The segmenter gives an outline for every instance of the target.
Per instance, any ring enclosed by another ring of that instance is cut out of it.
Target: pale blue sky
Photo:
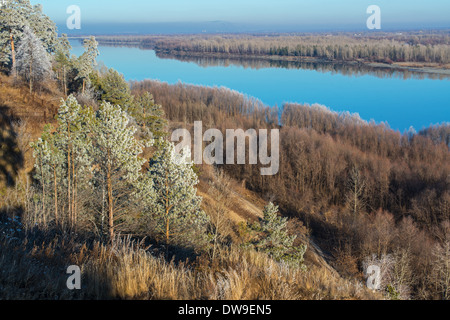
[[[77,5],[81,8],[83,23],[143,23],[224,21],[233,23],[266,25],[290,25],[320,27],[333,27],[360,26],[364,29],[368,15],[365,11],[369,5],[375,4],[381,7],[382,22],[385,27],[396,28],[411,28],[450,27],[450,0],[311,0],[162,0],[158,1],[146,0],[31,0],[33,4],[39,3],[43,5],[45,13],[58,23],[62,23],[67,18],[66,9],[69,5]]]

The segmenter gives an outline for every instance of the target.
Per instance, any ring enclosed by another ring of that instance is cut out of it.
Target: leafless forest
[[[261,177],[258,165],[224,166],[227,173],[267,200],[275,200],[281,207],[284,215],[303,221],[321,247],[331,255],[334,267],[341,273],[350,277],[356,277],[364,259],[373,254],[395,256],[402,264],[401,268],[403,285],[411,290],[408,295],[417,298],[436,298],[444,294],[442,286],[441,270],[449,260],[450,202],[449,180],[450,166],[449,150],[450,142],[450,127],[446,124],[429,128],[416,134],[399,133],[382,124],[367,123],[358,117],[347,113],[338,114],[320,106],[284,105],[279,111],[227,89],[198,87],[180,84],[174,85],[151,81],[131,83],[135,94],[148,90],[153,93],[157,102],[163,105],[166,114],[170,121],[185,125],[202,118],[204,126],[225,129],[230,127],[251,128],[280,128],[281,154],[279,174],[273,177]]]

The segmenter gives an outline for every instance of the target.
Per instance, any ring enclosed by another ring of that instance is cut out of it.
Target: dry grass
[[[26,86],[15,83],[13,77],[9,77],[0,73],[0,185],[0,194],[5,191],[5,186],[10,185],[15,178],[31,171],[33,166],[32,155],[29,149],[29,143],[40,135],[45,124],[54,122],[54,118],[62,96],[58,90],[56,84],[52,81],[47,81],[44,86],[31,96]]]
[[[306,272],[277,263],[260,253],[236,248],[223,249],[215,263],[205,260],[199,259],[194,263],[182,263],[168,262],[162,257],[156,257],[128,238],[116,240],[114,246],[107,246],[96,242],[91,245],[82,244],[56,236],[49,242],[37,242],[28,237],[21,238],[19,230],[5,236],[5,232],[11,225],[5,226],[5,221],[1,229],[0,245],[0,299],[119,299],[186,300],[208,299],[217,300],[224,299],[233,300],[352,299],[372,299],[380,297],[363,288],[362,284],[348,281],[333,275],[324,269],[313,267]],[[68,276],[65,271],[68,266],[74,264],[79,265],[82,271],[82,289],[78,291],[67,290],[65,283]]]
[[[53,81],[48,81],[42,89],[30,95],[26,86],[15,84],[13,78],[0,74],[0,106],[8,112],[9,114],[28,122],[30,131],[35,135],[40,134],[42,125],[48,122],[52,122],[57,111],[62,96],[56,85]]]

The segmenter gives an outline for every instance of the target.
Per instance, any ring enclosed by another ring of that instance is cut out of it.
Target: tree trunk
[[[76,228],[76,220],[77,220],[75,208],[76,192],[76,180],[75,169],[75,165],[74,156],[72,159],[72,190],[71,209],[73,218],[74,228],[75,230]]]
[[[170,221],[169,214],[170,210],[169,203],[169,194],[167,182],[168,180],[168,173],[166,171],[166,191],[165,206],[166,210],[165,214],[166,218],[166,229],[165,233],[166,241],[166,256],[168,259],[168,253],[170,237]]]
[[[169,249],[170,233],[170,221],[168,217],[168,210],[166,210],[166,229],[165,233],[166,241],[166,258],[168,258]]]
[[[111,173],[112,169],[111,170],[110,156],[110,152],[108,149],[108,154],[107,175],[107,184],[108,204],[109,225],[109,234],[110,240],[112,243],[114,236],[114,219],[113,221],[114,215],[113,202],[112,177]]]
[[[63,70],[63,79],[64,93],[66,99],[67,97],[67,91],[66,76],[66,68],[64,65]]]
[[[13,69],[13,73],[15,68],[16,63],[15,52],[15,47],[12,31],[10,28],[10,39],[11,47],[12,57]]]
[[[68,123],[68,133],[69,143],[67,147],[67,174],[68,172],[67,180],[68,191],[67,189],[68,196],[67,198],[68,206],[68,216],[71,229],[73,226],[72,215],[70,202],[71,198],[71,164],[70,135],[70,123]]]
[[[166,220],[166,231],[165,233],[167,246],[169,244],[170,236],[170,221],[168,217]],[[166,213],[166,217],[168,214],[169,213]]]
[[[42,194],[43,192],[42,204],[43,216],[45,220],[45,202],[46,198],[45,181],[45,177],[43,164],[42,159],[42,154],[41,156],[41,166],[42,184]]]
[[[29,85],[30,95],[32,94],[33,83],[32,80],[33,76],[32,78],[32,69],[33,59],[30,61],[29,74],[30,72],[29,77],[30,77],[29,81]]]
[[[58,221],[58,204],[57,187],[57,181],[56,170],[56,166],[55,164],[53,172],[54,174],[54,196],[55,214],[55,221],[57,225],[59,224]]]

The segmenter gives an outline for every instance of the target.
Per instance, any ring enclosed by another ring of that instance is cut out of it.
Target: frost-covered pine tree
[[[89,39],[84,39],[84,46],[85,50],[83,54],[79,57],[76,63],[76,67],[78,71],[78,74],[75,80],[81,79],[83,81],[82,92],[83,94],[86,88],[86,84],[90,85],[89,84],[90,78],[89,80],[89,75],[93,72],[94,68],[97,64],[96,59],[99,54],[97,41],[95,39],[92,35]]]
[[[78,208],[79,190],[85,189],[90,173],[91,164],[93,160],[90,154],[92,149],[91,133],[89,127],[93,120],[93,111],[89,108],[82,108],[74,96],[70,95],[66,100],[62,100],[57,117],[58,126],[56,140],[59,148],[64,156],[64,165],[65,176],[63,182],[66,192],[67,216],[72,228],[76,226],[78,215]]]
[[[36,35],[43,43],[44,47],[47,52],[52,52],[57,35],[55,23],[47,16],[42,11],[42,6],[39,4],[32,6],[29,0],[8,0],[4,2],[0,11],[0,63],[9,67],[14,66],[16,62],[16,47],[22,38],[25,26],[29,26]]]
[[[102,77],[101,82],[101,89],[103,90],[102,99],[113,104],[122,106],[126,110],[127,110],[132,101],[132,98],[129,85],[124,78],[124,76],[114,69],[110,68]]]
[[[35,159],[35,179],[40,183],[42,190],[41,198],[42,196],[43,214],[46,214],[46,205],[47,199],[53,198],[53,213],[56,224],[60,224],[60,215],[59,209],[60,205],[59,200],[61,192],[61,182],[63,181],[64,173],[63,167],[64,161],[64,156],[62,150],[59,149],[58,140],[58,136],[53,131],[52,125],[47,125],[44,130],[41,136],[36,142],[31,144],[33,151],[33,155]],[[50,205],[47,209],[50,210]]]
[[[92,163],[90,152],[92,147],[89,130],[89,124],[93,116],[92,110],[80,106],[72,95],[62,101],[57,116],[57,127],[55,131],[50,125],[46,126],[39,140],[31,145],[34,151],[36,179],[41,185],[41,198],[45,215],[53,208],[54,216],[56,223],[62,225],[67,222],[72,229],[76,226],[80,196],[79,191],[88,188],[88,182],[92,175],[91,171]],[[46,205],[50,198],[54,199],[52,205]]]
[[[46,51],[50,53],[53,52],[57,44],[57,29],[56,25],[47,15],[43,14],[43,8],[41,4],[37,4],[32,6],[30,14],[27,18],[28,23],[36,36],[41,40]]]
[[[51,73],[51,64],[49,55],[44,48],[42,43],[34,34],[30,28],[27,25],[24,29],[23,35],[17,51],[16,70],[19,75],[29,83],[30,94],[32,93],[34,84],[43,80]]]
[[[141,177],[141,169],[146,160],[139,156],[143,151],[143,144],[137,140],[134,136],[136,128],[129,126],[129,118],[127,113],[119,106],[113,105],[107,102],[103,102],[100,107],[97,113],[94,121],[91,125],[93,144],[92,155],[95,165],[95,176],[97,184],[100,188],[104,188],[106,192],[106,204],[108,219],[109,238],[113,240],[115,233],[115,222],[123,217],[123,210],[127,208],[135,198],[134,186],[138,183]]]
[[[267,253],[276,260],[290,262],[303,267],[303,256],[306,251],[306,246],[302,245],[298,247],[294,246],[295,235],[291,236],[288,233],[287,226],[288,222],[287,218],[285,218],[278,216],[278,206],[276,206],[271,202],[265,206],[263,213],[263,218],[260,223],[251,227],[260,234],[259,238],[254,242],[255,247],[259,250]]]
[[[55,49],[55,59],[58,78],[64,90],[65,97],[67,97],[67,75],[68,71],[72,68],[73,60],[71,56],[70,52],[72,48],[66,34],[62,34],[58,39]]]
[[[153,206],[150,210],[157,224],[157,231],[162,237],[166,245],[171,245],[176,244],[185,246],[198,247],[205,245],[208,240],[207,227],[209,221],[208,217],[200,207],[202,198],[196,195],[196,190],[195,186],[199,181],[192,167],[192,163],[187,160],[187,154],[179,154],[175,152],[175,147],[173,143],[163,140],[159,141],[160,149],[151,160],[148,173],[153,181],[155,192],[155,202]]]
[[[48,142],[39,137],[36,142],[30,144],[33,151],[33,156],[35,159],[35,176],[34,174],[35,179],[39,181],[41,194],[40,198],[42,211],[40,217],[45,223],[47,212],[47,199],[49,191],[49,186],[51,179],[50,171],[51,171],[49,163],[50,161],[50,148]],[[33,221],[36,223],[37,221]]]
[[[26,14],[31,11],[31,5],[21,3],[23,1],[15,0],[4,3],[0,11],[0,45],[3,54],[0,57],[0,61],[5,65],[15,65],[16,61],[16,41],[21,38],[24,26],[26,25]]]
[[[164,130],[167,124],[167,122],[164,117],[164,112],[161,105],[155,104],[154,100],[153,95],[147,92],[142,95],[134,99],[134,103],[130,109],[130,114],[135,118],[138,125],[139,125],[144,136],[146,135],[150,135],[156,138],[164,137]]]

